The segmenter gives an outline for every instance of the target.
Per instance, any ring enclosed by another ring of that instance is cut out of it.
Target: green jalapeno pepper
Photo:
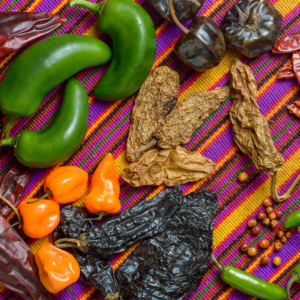
[[[295,227],[300,226],[300,208],[289,215],[284,222],[284,228],[288,229],[291,228]]]
[[[55,119],[45,130],[39,131],[26,130],[21,132],[18,136],[0,140],[0,145],[14,147],[14,151],[17,158],[23,165],[35,168],[45,168],[53,166],[64,161],[74,154],[83,141],[87,131],[89,110],[88,95],[83,85],[76,78],[71,78],[66,84],[65,89],[64,98],[60,109]]]
[[[79,35],[66,34],[48,38],[35,44],[20,55],[13,63],[7,72],[0,84],[0,110],[9,116],[10,121],[7,125],[5,137],[9,137],[9,133],[13,120],[23,117],[28,117],[34,114],[48,93],[54,88],[81,70],[106,63],[110,60],[112,54],[110,48],[103,42],[91,37]]]
[[[96,4],[81,0],[71,0],[70,5],[71,7],[79,5],[88,9],[96,15],[99,28],[113,39],[113,58],[110,67],[101,79],[94,91],[95,96],[99,99],[109,101],[114,101],[129,97],[137,91],[145,81],[151,70],[155,58],[156,50],[156,38],[154,25],[148,13],[139,5],[131,0],[107,0],[102,3]]]
[[[260,299],[271,300],[281,300],[286,299],[286,290],[274,284],[267,281],[261,279],[241,270],[231,266],[224,266],[220,265],[216,258],[212,255],[213,260],[220,272],[222,280],[227,283],[231,286],[240,291],[246,294],[256,297]]]
[[[292,285],[294,282],[298,282],[299,284],[300,280],[300,265],[299,265],[295,267],[291,277],[287,285],[287,299],[290,300],[291,300],[290,291],[290,289]]]

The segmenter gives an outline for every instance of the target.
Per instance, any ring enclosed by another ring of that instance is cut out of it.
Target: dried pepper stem
[[[185,34],[186,34],[190,32],[190,30],[183,26],[178,19],[175,13],[174,7],[173,4],[173,0],[169,0],[169,7],[171,16],[174,22],[181,31]]]
[[[18,218],[20,226],[19,224],[19,227],[21,227],[22,221],[21,217],[16,207],[13,205],[5,198],[1,195],[0,194],[0,199],[4,201],[7,205],[11,207],[16,214]]]
[[[55,246],[62,249],[65,248],[76,248],[80,250],[84,253],[87,253],[88,251],[87,246],[87,242],[84,238],[85,234],[81,234],[78,239],[67,238],[63,238],[58,240],[55,242]],[[83,239],[80,238],[83,237]]]
[[[116,294],[112,294],[110,293],[106,296],[104,300],[118,300],[119,298],[119,293],[120,295],[119,290]]]

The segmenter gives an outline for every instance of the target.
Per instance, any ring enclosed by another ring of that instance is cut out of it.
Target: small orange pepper
[[[65,166],[54,170],[48,176],[45,181],[44,186],[44,190],[49,199],[52,199],[58,203],[68,203],[73,202],[81,198],[84,194],[87,188],[88,178],[88,173],[80,168],[73,166]]]
[[[28,199],[21,202],[19,208],[20,215],[22,216],[22,225],[24,233],[28,236],[32,238],[41,238],[46,236],[52,232],[58,225],[60,221],[60,208],[59,204],[53,201],[49,200],[39,200],[38,202],[34,202],[38,199]],[[34,201],[32,203],[28,203]]]
[[[90,193],[85,197],[84,202],[86,207],[89,212],[95,214],[103,212],[109,214],[118,212],[121,208],[121,204],[119,199],[120,191],[120,185],[115,170],[115,166],[113,156],[112,154],[107,154],[98,167],[93,175]]]
[[[80,275],[80,267],[77,261],[74,256],[67,252],[56,247],[52,243],[47,243],[37,250],[35,254],[35,259],[38,269],[39,276],[42,283],[47,290],[51,293],[57,293],[66,288],[70,286],[78,280]]]

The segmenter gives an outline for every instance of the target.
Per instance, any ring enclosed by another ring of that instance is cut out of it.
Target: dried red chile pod
[[[273,53],[277,54],[281,54],[292,53],[296,51],[300,50],[300,32],[297,32],[297,33],[287,36],[277,41],[272,51]]]
[[[297,53],[293,53],[293,69],[295,76],[297,79],[300,85],[300,55]]]
[[[192,19],[197,16],[198,13],[201,8],[204,4],[206,0],[174,0],[174,7],[175,13],[180,22]],[[166,19],[171,22],[173,21],[171,16],[170,13],[168,0],[149,0],[150,3],[162,17]]]
[[[226,14],[220,26],[225,38],[227,45],[237,49],[248,57],[252,58],[266,53],[274,47],[276,41],[281,27],[283,18],[280,12],[269,2],[265,0],[239,0]]]
[[[6,288],[14,292],[25,300],[55,300],[55,297],[44,288],[38,276],[38,272],[33,253],[31,251],[27,245],[14,229],[11,229],[6,232],[5,236],[0,238],[0,283]],[[0,216],[0,232],[2,232],[10,226],[10,225],[1,214]]]
[[[279,79],[286,79],[295,78],[295,74],[293,70],[293,66],[291,64],[290,66],[286,66],[279,69]]]

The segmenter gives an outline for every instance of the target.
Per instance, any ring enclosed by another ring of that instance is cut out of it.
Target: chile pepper
[[[300,226],[300,209],[297,210],[293,212],[285,219],[284,224],[284,228],[288,229],[291,228],[295,227]]]
[[[267,281],[261,279],[253,275],[231,266],[222,266],[216,259],[212,254],[212,258],[218,269],[219,269],[222,280],[231,286],[240,291],[244,293],[261,299],[270,300],[281,300],[286,299],[286,290],[274,284]]]
[[[87,93],[83,85],[76,78],[70,78],[65,87],[65,92],[63,102],[60,109],[55,119],[45,130],[39,131],[26,130],[21,132],[18,136],[0,140],[0,146],[3,145],[14,147],[14,152],[17,158],[23,165],[35,168],[47,168],[58,164],[66,160],[74,154],[83,141],[87,131],[89,110],[88,97]]]
[[[281,54],[292,53],[296,51],[300,50],[300,32],[293,34],[283,38],[277,41],[272,51],[273,53],[277,54]]]
[[[300,85],[300,55],[297,53],[293,53],[293,70],[296,77]]]
[[[114,162],[113,155],[109,153],[105,157],[99,165],[96,170],[93,176],[92,181],[90,193],[85,197],[84,202],[87,209],[90,213],[97,214],[104,212],[108,214],[114,213],[118,212],[121,208],[121,204],[119,199],[120,191],[120,185],[115,170],[115,166]]]
[[[279,79],[286,79],[295,78],[295,74],[293,70],[293,66],[291,64],[290,66],[286,66],[279,69]]]
[[[9,229],[4,237],[0,238],[0,283],[6,288],[14,292],[24,299],[29,300],[55,300],[55,297],[46,290],[38,278],[38,272],[33,253],[31,251],[28,246],[15,230],[11,228]],[[0,213],[0,233],[6,230],[11,226]]]
[[[111,36],[113,43],[113,58],[110,66],[99,82],[94,91],[95,96],[99,99],[109,101],[114,101],[129,97],[137,91],[145,81],[151,70],[155,58],[156,50],[156,38],[154,25],[148,13],[139,5],[133,1],[129,0],[107,0],[102,3],[97,4],[88,2],[83,0],[70,0],[70,6],[82,6],[93,12],[97,17],[99,29]]]
[[[63,24],[67,20],[60,16],[47,12],[1,12],[0,15],[0,58],[27,45],[32,42],[45,35],[53,31]]]
[[[9,116],[10,120],[6,126],[5,133],[5,137],[8,137],[13,121],[21,117],[28,117],[34,114],[48,93],[55,87],[81,70],[91,67],[103,64],[109,61],[111,57],[111,51],[105,43],[91,37],[79,35],[66,34],[48,38],[35,44],[20,55],[13,63],[5,75],[0,84],[0,110]]]
[[[62,290],[69,287],[79,279],[80,273],[80,268],[74,256],[67,252],[56,247],[52,243],[47,243],[37,250],[35,255],[35,259],[39,272],[40,279],[45,288],[51,293],[57,293]],[[71,289],[70,289],[73,299],[76,299]]]
[[[286,290],[287,288],[287,299],[290,300],[291,300],[290,291],[290,289],[293,283],[296,282],[300,283],[300,265],[299,265],[295,267],[293,271],[292,275],[289,281],[288,282]]]

